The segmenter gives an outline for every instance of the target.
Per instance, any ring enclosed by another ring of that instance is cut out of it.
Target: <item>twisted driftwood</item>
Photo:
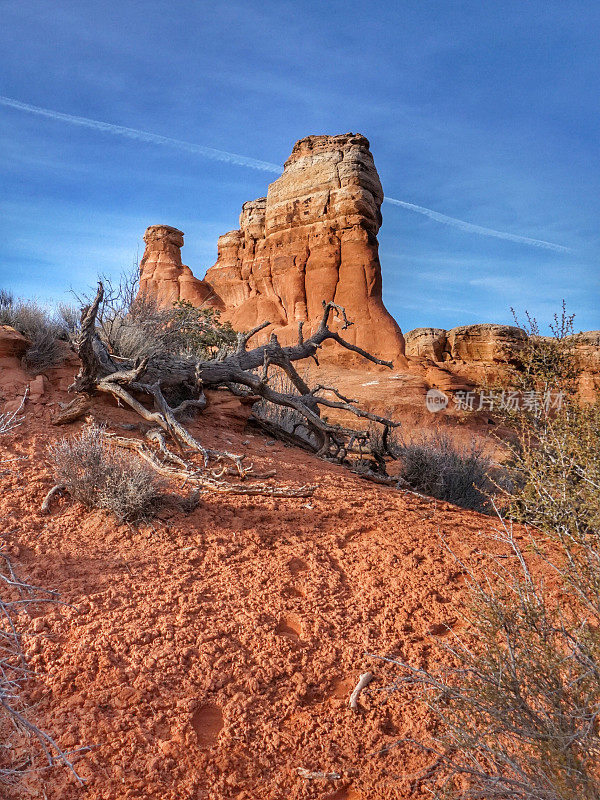
[[[81,367],[70,389],[86,397],[99,392],[111,395],[120,403],[128,406],[175,442],[183,453],[185,449],[202,456],[204,473],[180,458],[180,463],[174,465],[172,453],[166,451],[164,440],[155,439],[161,452],[160,462],[146,444],[126,445],[113,439],[117,445],[133,447],[158,471],[181,475],[213,491],[231,491],[231,485],[219,480],[226,472],[223,468],[219,474],[209,472],[212,463],[232,462],[241,480],[248,474],[243,455],[206,448],[180,421],[181,415],[192,408],[201,410],[206,406],[205,389],[226,389],[250,401],[263,400],[292,410],[301,420],[291,433],[275,426],[270,433],[313,450],[318,456],[351,466],[350,456],[368,457],[370,466],[361,473],[386,475],[385,459],[394,456],[389,444],[389,431],[399,423],[361,409],[334,387],[319,385],[311,389],[295,368],[293,363],[312,357],[318,364],[317,353],[325,341],[330,340],[376,364],[392,367],[392,363],[380,359],[345,340],[328,326],[331,313],[336,312],[343,320],[343,330],[349,326],[344,309],[331,302],[323,304],[323,315],[315,333],[305,341],[300,322],[297,345],[282,347],[274,333],[267,344],[248,350],[249,340],[270,323],[265,322],[248,332],[238,334],[236,350],[223,358],[204,361],[162,354],[134,362],[110,353],[98,333],[96,320],[105,289],[100,281],[94,301],[82,309],[80,332],[74,344],[81,361]],[[355,430],[329,422],[321,417],[321,407],[348,411],[365,422],[382,426],[382,434],[375,439],[369,430]],[[268,384],[270,367],[277,367],[286,374],[295,390],[295,394],[278,391]],[[191,398],[171,408],[164,393],[174,387],[185,388]],[[247,494],[254,493],[277,494],[273,486],[240,486],[234,490]],[[295,432],[301,426],[310,433],[309,442]],[[151,411],[140,398],[153,401]],[[307,492],[309,487],[301,487],[300,491]],[[290,491],[281,489],[281,496]]]

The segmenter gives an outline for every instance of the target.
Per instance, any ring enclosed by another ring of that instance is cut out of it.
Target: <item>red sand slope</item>
[[[57,590],[71,607],[39,606],[24,644],[39,678],[29,690],[38,718],[66,749],[86,744],[94,748],[78,765],[88,785],[80,790],[62,768],[32,780],[28,796],[50,800],[138,798],[148,800],[326,798],[330,800],[387,800],[420,796],[409,775],[427,763],[423,756],[399,746],[382,755],[372,755],[404,736],[418,736],[426,730],[426,717],[410,695],[383,691],[394,677],[394,670],[366,654],[396,655],[416,665],[433,665],[437,656],[434,636],[455,625],[464,591],[460,569],[439,544],[443,533],[461,556],[477,547],[477,533],[494,524],[484,517],[361,481],[342,470],[243,430],[243,422],[221,410],[205,413],[194,430],[206,443],[251,451],[260,470],[277,467],[277,484],[317,483],[315,497],[308,500],[208,495],[191,515],[168,508],[153,525],[119,526],[102,512],[88,512],[68,499],[57,501],[49,517],[37,512],[51,481],[43,457],[48,440],[76,429],[54,429],[32,412],[12,440],[4,439],[2,452],[28,456],[20,471],[0,477],[2,513],[18,571],[33,582]],[[347,707],[350,690],[366,668],[376,675],[356,714]],[[94,415],[113,424],[138,421],[128,413],[99,404]],[[341,775],[338,780],[307,780],[297,774],[298,767]]]

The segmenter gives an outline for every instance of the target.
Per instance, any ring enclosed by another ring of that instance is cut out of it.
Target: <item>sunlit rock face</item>
[[[519,327],[489,323],[482,323],[457,327],[448,331],[436,328],[418,328],[410,331],[405,335],[406,345],[406,355],[415,358],[426,358],[435,362],[454,361],[478,364],[504,364],[515,363],[528,338],[525,332]]]
[[[426,327],[414,329],[404,334],[405,342],[405,352],[407,356],[418,358],[425,358],[435,361],[440,362],[444,360],[447,337],[447,331],[444,329]]]
[[[220,306],[219,301],[211,287],[204,282],[194,277],[189,267],[182,264],[181,251],[184,241],[184,235],[182,231],[166,225],[155,225],[147,228],[143,238],[146,245],[144,254],[140,264],[140,295],[155,299],[159,306],[168,307],[181,300],[188,301],[198,306],[209,304]]]
[[[503,364],[518,361],[518,357],[526,342],[527,336],[524,330],[515,326],[485,323],[457,327],[448,331],[446,348],[450,353],[452,358],[466,362],[475,362]]]
[[[256,341],[263,341],[274,331],[285,345],[297,340],[299,322],[304,323],[304,337],[314,331],[322,314],[322,301],[333,301],[344,307],[352,326],[343,331],[346,339],[380,357],[404,363],[404,341],[399,327],[384,307],[381,295],[382,283],[377,241],[383,192],[366,137],[346,133],[339,136],[310,136],[296,143],[280,177],[268,187],[267,196],[243,204],[239,229],[219,237],[217,263],[207,271],[204,281],[198,281],[181,262],[180,249],[184,239],[181,231],[163,226],[149,227],[144,238],[147,246],[142,263],[142,289],[164,304],[180,299],[213,304],[223,309],[223,319],[231,322],[236,329],[247,330],[268,319],[272,324]],[[325,356],[335,349],[326,344],[323,350]],[[334,327],[341,328],[340,318],[334,320]],[[351,358],[347,352],[335,357]]]

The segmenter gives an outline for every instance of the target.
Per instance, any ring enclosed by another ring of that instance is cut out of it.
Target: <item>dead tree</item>
[[[201,411],[206,405],[205,389],[226,389],[251,401],[261,399],[293,410],[301,420],[300,425],[310,431],[313,451],[320,457],[350,466],[351,455],[368,461],[368,469],[362,468],[359,473],[366,474],[372,465],[378,473],[385,475],[385,461],[394,455],[389,443],[389,432],[400,423],[361,409],[334,387],[319,385],[310,389],[293,364],[311,357],[318,364],[318,351],[328,339],[374,363],[392,368],[392,363],[380,359],[344,339],[329,327],[330,315],[335,311],[343,320],[342,331],[351,326],[344,309],[331,302],[323,304],[323,314],[317,330],[305,340],[300,322],[296,345],[282,347],[274,333],[266,345],[248,349],[249,340],[270,324],[265,322],[246,333],[238,333],[236,351],[223,357],[206,360],[169,354],[160,354],[134,362],[110,352],[98,333],[96,321],[104,290],[100,281],[94,301],[82,308],[80,332],[73,343],[82,365],[69,390],[89,396],[98,393],[109,394],[121,404],[128,406],[155,427],[149,432],[173,466],[174,456],[166,447],[163,437],[156,437],[156,430],[164,432],[181,448],[187,448],[202,455],[204,470],[211,469],[211,462],[221,462],[220,478],[226,472],[222,462],[231,461],[242,479],[248,474],[243,455],[209,449],[196,439],[180,421],[181,415],[191,409]],[[381,426],[382,434],[374,438],[368,429],[357,430],[329,422],[321,416],[321,407],[349,412],[370,425]],[[278,392],[269,385],[269,369],[278,368],[287,375],[296,392]],[[176,406],[171,406],[165,396],[175,388],[186,391],[188,397]],[[292,433],[273,430],[273,434],[307,445],[306,440],[297,436],[295,428]]]

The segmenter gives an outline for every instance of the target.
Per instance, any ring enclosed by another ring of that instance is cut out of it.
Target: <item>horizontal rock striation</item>
[[[527,341],[527,335],[523,329],[513,326],[487,323],[456,327],[448,331],[446,349],[451,354],[451,358],[468,362],[478,362],[494,364],[514,363],[518,359],[518,355]]]
[[[266,197],[244,203],[240,217],[240,228],[219,237],[217,263],[207,271],[204,281],[197,280],[181,262],[180,248],[184,240],[181,231],[163,226],[149,227],[144,238],[147,245],[141,267],[141,289],[166,304],[178,299],[215,305],[223,310],[223,318],[239,330],[248,330],[266,320],[273,324],[260,335],[264,341],[274,331],[284,345],[297,339],[299,322],[304,323],[304,336],[312,334],[321,318],[323,301],[333,301],[344,307],[352,326],[344,331],[344,338],[378,356],[405,364],[403,336],[399,327],[383,305],[381,269],[378,254],[377,234],[380,226],[383,192],[366,137],[356,134],[333,136],[309,136],[296,143],[280,177],[269,186]],[[343,321],[334,322],[339,330]]]
[[[433,361],[439,362],[443,361],[447,342],[447,331],[444,329],[426,327],[414,329],[404,334],[405,342],[405,352],[407,356],[418,358],[427,358]]]
[[[433,328],[418,328],[408,332],[405,337],[406,341],[406,354],[411,357],[427,358],[435,362],[450,361],[461,361],[467,363],[496,364],[507,364],[516,362],[527,338],[525,331],[515,326],[485,323],[461,326],[448,330]]]
[[[404,343],[400,329],[383,305],[381,294],[382,284],[377,235],[381,222],[382,188],[366,138],[360,135],[347,134],[338,136],[310,136],[296,143],[280,177],[269,186],[267,197],[244,203],[240,218],[240,228],[219,238],[217,263],[207,271],[205,280],[212,285],[226,307],[225,317],[238,329],[248,329],[268,318],[282,341],[290,342],[295,339],[299,322],[304,322],[307,334],[312,332],[320,319],[323,301],[333,301],[344,307],[354,325],[343,333],[349,340],[381,357],[396,360],[404,354]]]

